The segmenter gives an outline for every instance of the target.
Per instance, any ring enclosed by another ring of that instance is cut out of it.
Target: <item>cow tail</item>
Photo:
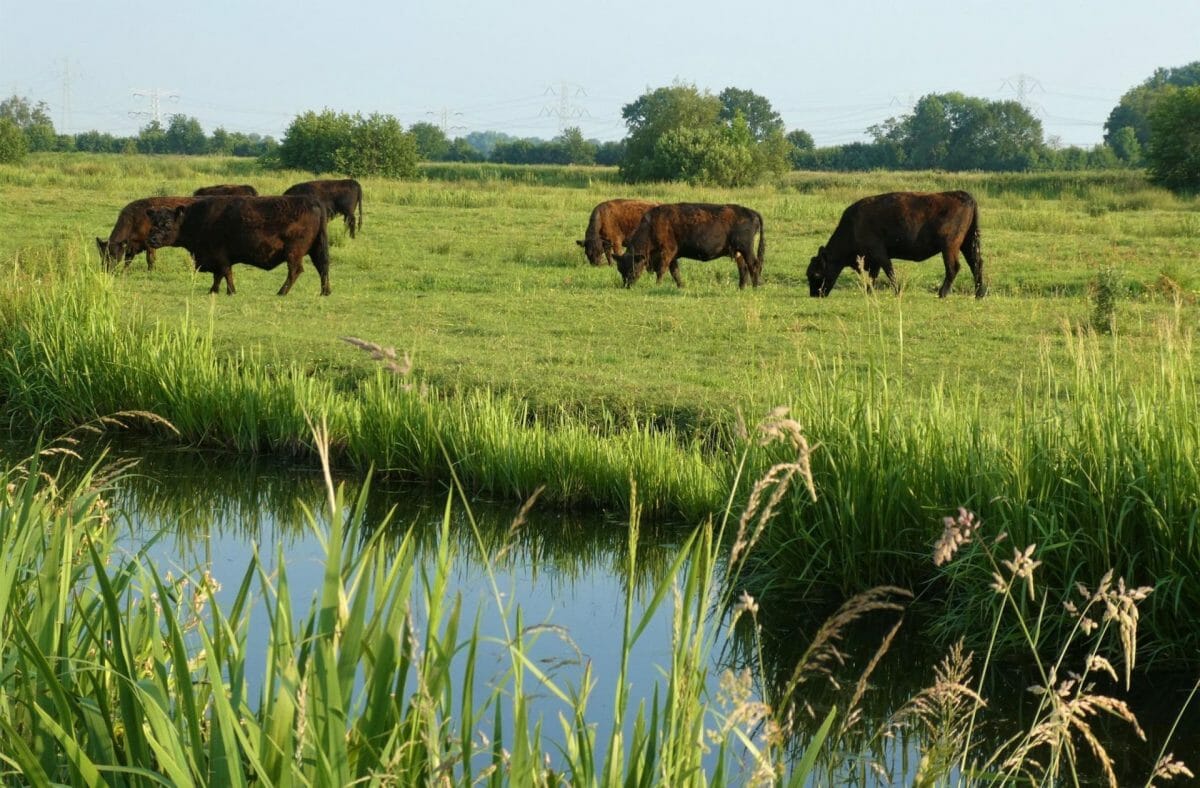
[[[761,214],[756,214],[759,226],[759,241],[757,249],[757,255],[760,268],[765,261],[765,224],[763,221]]]
[[[986,293],[986,281],[984,277],[984,270],[982,254],[981,235],[979,224],[979,206],[971,197],[972,216],[971,223],[968,229],[966,241],[970,257],[975,263],[979,278],[976,288],[976,294],[979,298]]]
[[[363,223],[363,199],[361,187],[360,186],[358,197],[358,203],[357,207],[358,215],[358,228],[361,230]]]

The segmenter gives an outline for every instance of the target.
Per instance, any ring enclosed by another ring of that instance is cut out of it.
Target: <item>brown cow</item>
[[[258,192],[252,185],[244,184],[240,185],[234,184],[222,184],[211,186],[198,188],[193,192],[193,196],[257,196]]]
[[[298,183],[288,188],[283,195],[311,195],[320,199],[326,210],[328,216],[332,218],[335,214],[343,216],[351,238],[355,238],[356,230],[362,226],[362,210],[363,192],[360,183],[352,178],[339,180],[321,180]],[[356,208],[358,213],[357,224],[354,217]]]
[[[845,267],[860,267],[855,258],[864,259],[872,284],[883,269],[895,290],[899,290],[891,263],[893,258],[921,261],[941,252],[945,267],[945,278],[939,290],[939,297],[947,296],[960,267],[958,257],[960,250],[966,259],[974,277],[976,298],[986,296],[977,204],[971,195],[963,190],[942,193],[898,192],[875,195],[855,202],[846,209],[828,242],[811,260],[807,272],[811,296],[826,296]]]
[[[288,276],[277,294],[286,295],[302,270],[302,259],[307,254],[321,276],[321,295],[330,295],[328,240],[325,209],[319,200],[310,195],[272,197],[202,197],[175,208],[163,207],[150,209],[151,223],[150,242],[156,246],[182,246],[193,254],[196,269],[213,273],[212,293],[218,293],[221,278],[225,280],[227,294],[234,295],[232,264],[246,263],[268,271],[284,262],[288,264]]]
[[[612,199],[598,204],[592,211],[584,239],[576,242],[583,248],[588,261],[595,266],[602,265],[602,260],[609,265],[613,264],[613,252],[620,254],[623,250],[625,239],[632,235],[646,211],[659,204],[654,202],[630,199]]]
[[[765,236],[762,217],[758,212],[739,205],[725,204],[680,203],[659,205],[647,211],[633,234],[629,237],[626,252],[616,256],[616,264],[626,287],[631,287],[647,266],[654,267],[659,283],[668,269],[678,287],[684,286],[677,266],[680,257],[706,261],[723,256],[733,256],[739,272],[739,288],[743,288],[749,280],[756,288],[761,282],[761,273],[765,250]],[[759,240],[756,254],[752,244],[757,234]]]
[[[148,270],[153,270],[155,261],[155,246],[148,241],[151,227],[151,223],[148,213],[153,208],[174,208],[191,203],[194,198],[186,197],[151,197],[133,201],[126,205],[120,212],[108,239],[96,238],[101,259],[107,267],[114,265],[118,260],[123,258],[127,268],[134,257],[144,251],[146,255]]]

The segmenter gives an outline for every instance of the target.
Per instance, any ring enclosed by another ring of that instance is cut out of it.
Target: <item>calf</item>
[[[762,216],[754,210],[733,204],[720,205],[693,203],[659,205],[647,211],[628,242],[625,252],[614,257],[626,287],[631,287],[647,266],[655,268],[659,283],[668,269],[678,287],[683,287],[677,260],[681,257],[705,261],[724,256],[733,256],[739,272],[739,288],[744,288],[748,281],[759,287],[765,250],[765,238]],[[756,234],[759,239],[756,253],[753,246]]]
[[[156,246],[182,246],[192,253],[197,270],[213,273],[212,293],[218,293],[221,278],[225,279],[227,295],[235,294],[231,265],[242,262],[268,271],[286,261],[289,274],[277,294],[286,295],[302,270],[302,259],[307,253],[320,275],[322,295],[330,295],[328,240],[325,209],[316,197],[299,195],[278,197],[202,197],[174,208],[166,207],[150,209],[151,226],[150,243]]]
[[[819,247],[807,270],[811,297],[826,296],[843,268],[865,266],[873,283],[881,269],[886,273],[894,289],[898,288],[892,265],[892,258],[921,261],[939,253],[943,255],[945,278],[939,290],[939,298],[948,295],[959,269],[958,254],[962,252],[973,274],[976,299],[986,296],[977,206],[972,196],[963,190],[942,193],[896,192],[867,197],[852,204],[843,212],[840,221],[826,245]]]
[[[592,211],[584,239],[576,242],[583,248],[588,261],[596,267],[604,262],[613,265],[613,253],[622,253],[625,240],[634,232],[646,211],[659,203],[629,199],[613,199],[598,204]]]
[[[148,269],[154,269],[156,245],[149,242],[151,226],[149,211],[155,208],[164,208],[173,209],[193,202],[193,198],[185,197],[152,197],[132,201],[120,211],[115,224],[107,240],[97,237],[96,241],[102,262],[110,267],[123,258],[127,268],[134,257],[145,251]]]
[[[362,226],[362,208],[363,194],[361,185],[354,178],[340,180],[318,180],[296,184],[285,190],[284,195],[313,195],[322,202],[329,217],[339,214],[343,217],[351,238],[355,238],[356,230]],[[358,215],[356,223],[355,216],[356,208]]]

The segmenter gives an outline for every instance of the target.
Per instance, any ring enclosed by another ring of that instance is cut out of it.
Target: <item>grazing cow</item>
[[[361,184],[353,179],[321,180],[299,183],[288,188],[283,195],[311,195],[317,197],[324,205],[328,216],[332,218],[335,214],[343,216],[351,238],[355,237],[356,229],[362,227],[362,205],[363,197]],[[355,222],[355,209],[359,214]]]
[[[616,264],[626,287],[630,287],[648,266],[653,267],[660,283],[664,273],[669,270],[677,286],[683,287],[677,260],[682,257],[704,261],[727,255],[733,257],[739,272],[739,288],[743,288],[749,280],[757,287],[761,281],[761,273],[765,250],[765,236],[762,217],[756,211],[734,204],[721,205],[692,203],[659,205],[647,211],[637,228],[629,238],[625,252],[616,256]],[[757,254],[753,247],[755,234],[759,237]]]
[[[630,199],[613,199],[598,204],[592,211],[584,239],[576,242],[583,249],[590,264],[600,266],[604,260],[609,266],[613,264],[613,252],[620,254],[623,250],[624,242],[636,229],[646,211],[659,203]]]
[[[965,190],[940,193],[896,192],[867,197],[852,204],[843,212],[840,221],[826,245],[819,247],[807,270],[811,297],[826,296],[845,267],[860,268],[865,262],[872,284],[881,270],[887,275],[895,290],[899,290],[892,264],[892,258],[921,261],[941,252],[945,267],[945,278],[939,290],[939,298],[948,295],[959,268],[958,253],[962,252],[973,274],[977,299],[986,295],[980,240],[977,203]]]
[[[155,208],[174,208],[191,203],[194,199],[187,197],[152,197],[132,201],[120,211],[115,224],[107,240],[97,237],[96,240],[102,262],[110,267],[123,258],[127,268],[134,257],[145,251],[148,269],[153,271],[156,245],[149,242],[151,222],[148,212]]]
[[[251,185],[245,184],[241,185],[233,184],[222,184],[211,186],[198,188],[193,192],[193,196],[258,196],[258,191]]]
[[[325,209],[319,200],[311,196],[297,195],[277,197],[202,197],[175,208],[163,207],[149,210],[152,226],[149,240],[156,246],[174,245],[186,248],[194,256],[196,269],[213,273],[212,293],[218,293],[221,278],[225,280],[227,294],[234,295],[232,264],[246,263],[268,271],[284,262],[288,264],[288,276],[277,294],[286,295],[302,270],[302,259],[307,253],[320,275],[322,295],[330,295],[328,240]]]

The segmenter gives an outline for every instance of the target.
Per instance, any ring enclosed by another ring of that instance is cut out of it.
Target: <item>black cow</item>
[[[193,254],[196,269],[213,273],[212,293],[217,293],[221,279],[225,278],[227,295],[235,293],[231,265],[243,262],[268,271],[286,261],[289,274],[277,294],[286,295],[302,270],[302,259],[307,253],[321,276],[321,295],[329,295],[329,251],[325,209],[319,200],[312,196],[299,195],[276,197],[203,197],[176,208],[154,208],[149,211],[152,224],[150,243],[156,246],[182,246]]]
[[[613,264],[613,252],[620,254],[623,250],[625,240],[634,232],[646,211],[659,204],[654,202],[630,199],[613,199],[597,204],[591,213],[584,239],[576,241],[584,250],[590,264],[597,266],[605,262],[609,265]]]
[[[211,186],[198,188],[193,192],[193,196],[257,196],[258,192],[252,185],[244,184],[240,185],[234,184],[222,184]]]
[[[765,238],[762,216],[757,212],[739,205],[725,204],[678,203],[660,205],[647,211],[632,236],[628,238],[625,253],[615,256],[617,266],[626,287],[630,287],[648,266],[655,269],[659,283],[668,269],[678,287],[683,287],[677,260],[681,257],[705,261],[728,255],[734,258],[739,274],[739,288],[743,288],[749,280],[756,288],[761,282],[761,273],[765,251]],[[759,240],[756,254],[753,245],[756,234]]]
[[[318,180],[295,184],[285,191],[283,195],[312,195],[321,200],[329,217],[336,215],[342,215],[351,238],[355,238],[356,230],[362,226],[362,208],[363,194],[361,185],[355,179],[343,179],[339,180]],[[354,216],[356,208],[358,213],[357,223]]]
[[[942,193],[896,192],[867,197],[852,204],[843,212],[840,221],[826,245],[819,248],[806,271],[811,295],[815,297],[828,295],[843,268],[865,265],[873,284],[880,270],[886,273],[894,289],[898,288],[892,265],[892,258],[921,261],[941,252],[945,267],[945,278],[939,290],[939,298],[948,295],[959,268],[958,255],[961,251],[972,271],[977,299],[986,295],[978,218],[978,206],[972,196],[963,190]]]
[[[107,240],[97,237],[96,241],[102,262],[107,266],[111,266],[123,258],[127,268],[134,257],[145,251],[148,269],[153,270],[155,261],[155,245],[149,242],[151,223],[148,213],[153,208],[174,208],[191,203],[194,199],[187,197],[152,197],[132,201],[122,209]]]

